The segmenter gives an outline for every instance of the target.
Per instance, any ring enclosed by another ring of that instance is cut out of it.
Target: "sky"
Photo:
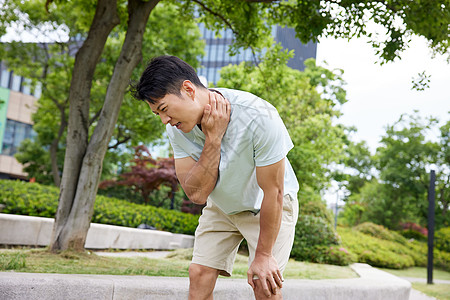
[[[380,65],[374,49],[363,38],[350,40],[329,38],[322,39],[318,45],[317,54],[317,61],[321,66],[326,66],[330,69],[339,68],[344,70],[343,78],[346,82],[347,101],[342,108],[343,116],[339,119],[342,124],[355,126],[358,130],[354,137],[355,141],[365,140],[373,153],[379,144],[380,137],[384,134],[386,125],[391,125],[398,120],[401,114],[408,113],[418,110],[421,116],[433,116],[438,118],[442,123],[450,119],[450,66],[442,55],[432,58],[432,52],[428,47],[425,39],[418,37],[413,37],[409,48],[402,54],[400,60]],[[430,76],[429,88],[423,91],[412,90],[412,79],[418,76],[423,71]]]

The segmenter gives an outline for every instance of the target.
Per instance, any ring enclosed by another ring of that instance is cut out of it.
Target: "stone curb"
[[[87,236],[85,246],[88,249],[162,249],[193,248],[194,236],[182,234],[177,234],[155,230],[141,229],[110,225],[103,224],[91,223]],[[0,244],[11,245],[46,246],[50,243],[54,220],[53,218],[48,218],[7,214],[0,213]]]
[[[188,299],[188,278],[133,276],[59,274],[20,273],[12,272],[0,272],[0,299],[11,300],[72,299],[126,299],[152,299],[159,300]],[[411,285],[408,281],[399,278],[386,272],[373,268],[365,264],[353,264],[352,268],[361,278],[325,280],[286,280],[283,289],[283,298],[287,300],[296,299],[321,300],[325,299],[340,300],[409,300]],[[214,293],[214,299],[218,300],[233,299],[253,299],[253,291],[244,279],[233,279],[219,278]]]

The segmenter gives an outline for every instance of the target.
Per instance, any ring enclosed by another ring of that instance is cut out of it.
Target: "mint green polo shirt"
[[[225,214],[234,214],[245,211],[259,212],[263,198],[263,192],[257,183],[256,174],[256,167],[271,165],[285,158],[284,195],[289,194],[293,199],[297,199],[297,194],[299,187],[295,174],[286,156],[294,146],[286,128],[275,107],[266,101],[250,93],[231,89],[218,88],[214,90],[219,92],[230,101],[231,107],[230,121],[221,144],[221,155],[217,183],[209,197]],[[175,159],[191,157],[197,162],[201,154],[205,140],[205,135],[196,125],[191,132],[185,133],[168,124],[166,128],[170,142],[173,148]]]

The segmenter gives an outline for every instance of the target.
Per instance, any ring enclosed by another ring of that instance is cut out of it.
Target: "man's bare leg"
[[[189,270],[189,277],[190,281],[189,292],[189,300],[213,300],[213,291],[219,274],[219,270],[201,265],[197,264],[191,263]]]
[[[254,279],[255,288],[254,291],[255,296],[256,300],[268,299],[273,300],[279,300],[283,299],[282,294],[281,288],[278,287],[276,291],[276,295],[272,293],[271,297],[267,297],[264,293],[263,290],[262,285],[259,279]],[[269,282],[268,285],[270,286]]]

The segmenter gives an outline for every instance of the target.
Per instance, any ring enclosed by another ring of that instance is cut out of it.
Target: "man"
[[[284,125],[275,108],[265,101],[249,93],[227,89],[209,90],[203,86],[192,67],[177,57],[163,56],[152,59],[135,87],[134,96],[138,99],[145,101],[166,126],[167,133],[174,151],[176,174],[185,192],[191,201],[198,204],[207,204],[203,210],[195,236],[193,258],[189,270],[190,285],[189,299],[211,299],[218,275],[231,276],[232,268],[236,253],[243,238],[247,240],[250,255],[249,259],[248,282],[253,288],[256,299],[282,299],[281,291],[283,279],[282,274],[288,260],[294,237],[294,230],[298,214],[298,204],[297,200],[298,182],[286,156],[293,144]]]

